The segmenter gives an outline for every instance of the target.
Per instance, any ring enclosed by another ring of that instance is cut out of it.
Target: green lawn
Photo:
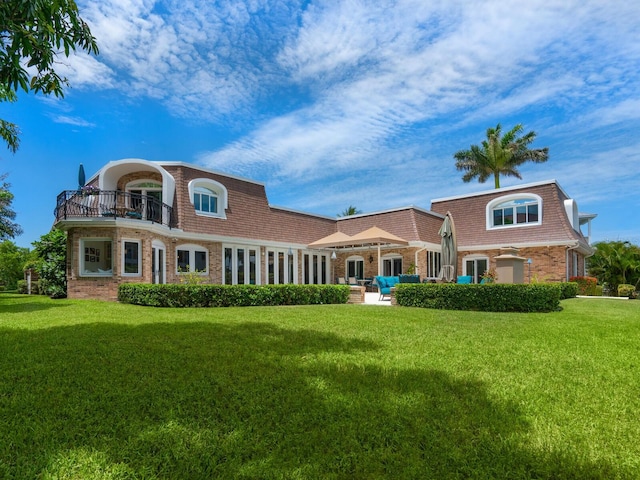
[[[4,294],[0,296],[0,479],[47,479],[357,479],[538,478],[607,479],[640,477],[640,301],[577,299],[562,301],[563,311],[546,314],[494,314],[352,305],[213,309],[157,309],[93,301],[72,301]]]

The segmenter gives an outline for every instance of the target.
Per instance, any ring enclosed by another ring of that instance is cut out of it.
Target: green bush
[[[568,294],[571,287],[563,287],[568,284],[555,283],[551,284],[486,284],[482,285],[474,284],[467,285],[449,284],[400,284],[396,286],[395,297],[398,305],[438,309],[487,311],[498,312],[546,312],[558,310],[561,296]]]
[[[118,295],[118,300],[124,303],[161,307],[217,307],[250,306],[299,305],[326,304],[342,304],[348,302],[350,286],[342,285],[252,285],[168,284],[119,284]]]
[[[621,284],[619,285],[618,286],[618,296],[620,297],[624,297],[635,298],[636,296],[635,291],[635,287],[634,285],[626,284]]]
[[[603,286],[601,285],[596,285],[594,293],[595,296],[602,296],[604,295]]]
[[[28,285],[26,280],[20,280],[18,281],[17,282],[17,292],[20,294],[28,294]],[[39,285],[39,281],[32,281],[31,284],[31,294],[32,294],[36,295],[40,293]]]
[[[579,284],[575,282],[571,281],[569,282],[562,282],[558,284],[561,289],[561,299],[575,298],[579,291]]]
[[[570,278],[570,282],[576,282],[578,285],[578,294],[581,295],[593,296],[596,295],[597,278],[593,277],[583,276],[575,276]]]

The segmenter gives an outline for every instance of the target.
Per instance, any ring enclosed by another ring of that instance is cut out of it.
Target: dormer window
[[[541,224],[542,214],[542,199],[538,195],[532,194],[517,194],[497,198],[487,204],[487,229],[498,228],[506,228],[518,226],[524,226],[537,225]]]
[[[218,197],[217,193],[209,189],[202,187],[196,187],[194,191],[194,206],[196,211],[201,212],[217,214],[218,212]]]
[[[196,214],[220,218],[226,218],[226,211],[228,201],[227,190],[222,184],[211,179],[199,178],[189,182],[188,187],[190,199],[194,207]]]

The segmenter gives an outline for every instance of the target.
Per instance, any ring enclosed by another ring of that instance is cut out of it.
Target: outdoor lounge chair
[[[472,282],[472,276],[468,275],[466,276],[458,276],[457,279],[457,283],[460,284],[471,284]]]

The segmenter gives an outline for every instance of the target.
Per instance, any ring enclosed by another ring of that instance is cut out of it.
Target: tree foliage
[[[35,248],[35,253],[39,259],[37,268],[40,280],[40,291],[54,298],[62,298],[66,296],[67,287],[66,276],[66,233],[60,230],[54,229],[47,234],[41,236],[40,240],[32,243]]]
[[[599,242],[593,245],[596,249],[595,254],[588,259],[588,268],[589,274],[597,278],[601,284],[608,284],[611,292],[617,292],[618,285],[623,284],[631,284],[637,287],[640,280],[640,247],[634,245],[627,241],[612,241],[608,242]]]
[[[348,207],[342,212],[337,215],[339,217],[345,217],[355,215],[362,213],[362,211],[357,209],[355,206],[350,205],[349,207]]]
[[[464,182],[469,182],[477,177],[480,183],[484,183],[490,176],[494,176],[495,188],[500,188],[500,175],[511,176],[521,179],[518,167],[528,161],[536,163],[542,163],[548,161],[548,148],[532,149],[527,148],[535,139],[536,133],[531,131],[520,137],[524,127],[520,124],[516,125],[502,136],[502,128],[499,123],[495,128],[488,128],[486,133],[487,139],[483,141],[481,145],[471,145],[470,150],[461,150],[455,153],[456,167],[459,171],[465,172],[462,178]]]
[[[55,67],[61,54],[67,57],[78,47],[90,54],[98,54],[97,44],[86,22],[80,16],[75,0],[1,0],[0,5],[0,101],[15,101],[17,89],[60,97],[64,95],[64,87],[68,85],[68,81],[56,72]],[[0,119],[0,134],[11,151],[15,152],[19,146],[18,127],[10,122]]]
[[[16,217],[16,213],[12,208],[12,203],[14,196],[9,190],[10,184],[5,181],[7,174],[2,174],[0,177],[0,241],[16,237],[22,233],[21,227],[13,221]]]
[[[0,243],[0,284],[5,286],[7,290],[15,290],[17,287],[17,282],[23,278],[24,267],[29,258],[29,248],[19,247],[13,242],[8,239]]]

